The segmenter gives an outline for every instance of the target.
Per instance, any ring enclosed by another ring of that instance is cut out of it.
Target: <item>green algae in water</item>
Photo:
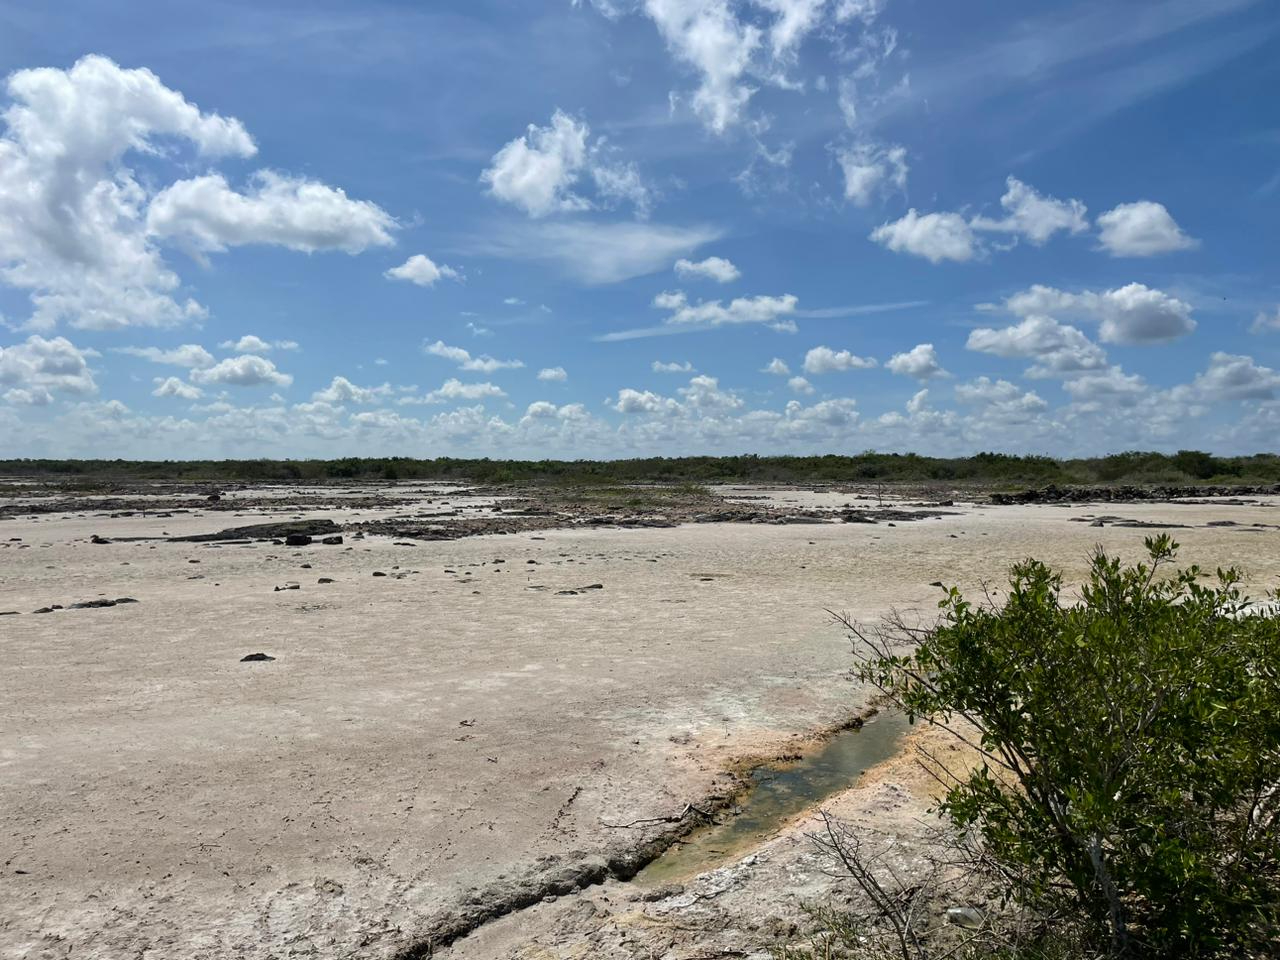
[[[905,716],[895,713],[881,713],[869,719],[860,727],[841,731],[813,753],[783,767],[764,766],[752,771],[752,784],[739,806],[740,812],[725,821],[694,831],[644,868],[635,878],[636,883],[652,885],[681,881],[737,858],[773,835],[787,821],[830,796],[852,786],[865,770],[893,757],[909,725]]]

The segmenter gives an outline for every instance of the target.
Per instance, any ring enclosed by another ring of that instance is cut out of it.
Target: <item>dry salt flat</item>
[[[685,956],[701,942],[690,912],[715,918],[706,929],[760,949],[787,930],[801,898],[826,889],[803,836],[808,814],[780,826],[776,837],[655,900],[619,879],[649,855],[666,817],[733,792],[743,759],[792,753],[867,707],[870,695],[847,680],[847,643],[824,611],[835,608],[871,620],[893,607],[931,614],[939,580],[972,590],[1000,580],[1010,562],[1035,554],[1078,579],[1095,544],[1134,559],[1152,529],[1089,523],[1104,514],[1139,523],[1174,524],[1185,562],[1243,567],[1254,590],[1280,583],[1280,499],[1259,497],[1246,504],[1128,504],[992,507],[960,503],[949,516],[900,524],[695,524],[653,529],[570,529],[399,545],[389,537],[345,538],[343,545],[207,544],[116,538],[205,533],[235,524],[298,516],[293,507],[242,519],[199,512],[168,517],[47,514],[0,523],[0,614],[0,705],[0,954],[18,957],[397,957],[447,931],[450,957]],[[906,831],[924,802],[907,763],[889,764],[831,803],[878,829]],[[848,497],[764,488],[740,494],[820,508]],[[70,610],[72,603],[128,597],[138,602]],[[315,516],[351,520],[339,501]],[[441,490],[417,486],[415,496],[440,499]],[[652,829],[617,826],[652,818]]]

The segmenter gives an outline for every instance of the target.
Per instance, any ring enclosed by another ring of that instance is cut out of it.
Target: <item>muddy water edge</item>
[[[881,711],[850,727],[838,731],[815,750],[793,761],[760,765],[750,771],[745,793],[726,818],[696,830],[677,840],[636,875],[634,883],[653,886],[682,881],[741,857],[776,833],[785,823],[836,793],[852,788],[864,772],[896,755],[910,724],[901,713]]]

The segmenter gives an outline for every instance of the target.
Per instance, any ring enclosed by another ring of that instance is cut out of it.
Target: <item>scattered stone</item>
[[[90,542],[94,544],[107,544],[111,543],[111,541],[96,534],[93,534],[91,538]]]
[[[304,546],[312,544],[312,537],[305,534],[296,533],[287,535],[284,541],[284,545],[289,546]]]
[[[385,577],[388,575],[384,572],[380,571],[374,571],[372,574],[373,577]]]
[[[335,582],[335,580],[331,578],[325,577],[320,577],[317,582],[319,584],[330,584]]]
[[[330,536],[324,537],[321,541],[322,544],[327,545],[343,545],[343,537],[339,534],[334,536]]]
[[[241,658],[240,662],[259,662],[274,661],[276,658],[265,653],[257,653],[249,654]]]
[[[312,564],[308,563],[305,563],[300,565],[300,569],[310,569],[312,568]]]
[[[42,614],[52,612],[56,608],[52,607],[42,607],[31,612],[38,614]]]

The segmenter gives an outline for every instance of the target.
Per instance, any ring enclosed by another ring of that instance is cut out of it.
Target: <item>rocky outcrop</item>
[[[214,533],[169,538],[170,542],[212,542],[242,539],[281,539],[293,546],[289,538],[301,538],[299,545],[311,542],[311,537],[320,536],[329,536],[339,533],[341,529],[334,521],[327,519],[305,519],[307,520],[281,521],[230,528]]]
[[[994,493],[990,495],[990,503],[998,505],[1065,503],[1168,501],[1192,498],[1210,498],[1273,495],[1280,494],[1280,484],[1253,486],[1191,486],[1169,485],[1139,486],[1130,485],[1112,486],[1061,487],[1051,484],[1043,488],[1029,489],[1013,493]]]

